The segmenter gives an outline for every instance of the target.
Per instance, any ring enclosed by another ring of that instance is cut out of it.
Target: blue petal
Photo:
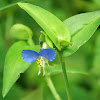
[[[39,56],[39,55],[36,51],[30,50],[23,50],[21,54],[24,61],[25,61],[29,63],[31,63],[35,61]]]
[[[39,55],[44,57],[50,61],[51,63],[56,57],[56,52],[52,49],[42,49],[39,53]]]

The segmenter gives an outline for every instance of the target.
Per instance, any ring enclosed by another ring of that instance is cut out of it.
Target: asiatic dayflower
[[[34,62],[37,58],[37,61],[36,61],[38,65],[39,69],[38,76],[41,72],[41,67],[43,67],[43,77],[45,74],[45,65],[47,62],[48,61],[52,62],[56,57],[56,53],[53,49],[47,48],[49,49],[42,49],[39,53],[33,50],[23,50],[21,54],[24,61],[30,63]]]

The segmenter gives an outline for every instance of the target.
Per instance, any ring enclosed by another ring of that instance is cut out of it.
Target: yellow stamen
[[[41,57],[40,62],[43,62],[43,59]]]
[[[40,64],[44,62],[43,61],[42,56],[41,59],[37,59],[36,63],[38,64],[38,67],[42,67],[44,66]]]
[[[36,63],[39,64],[41,62],[40,59],[37,59]]]
[[[44,66],[40,64],[40,67],[42,67]]]

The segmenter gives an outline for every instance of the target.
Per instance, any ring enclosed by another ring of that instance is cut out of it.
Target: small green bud
[[[28,40],[30,37],[31,39],[33,35],[31,29],[24,25],[20,24],[16,24],[12,26],[10,30],[10,34],[13,39],[24,40]]]
[[[42,40],[40,41],[45,42],[45,35],[43,34],[41,34],[39,40]]]
[[[60,43],[60,45],[64,47],[70,45],[72,45],[72,42],[69,42],[65,40],[61,40]]]

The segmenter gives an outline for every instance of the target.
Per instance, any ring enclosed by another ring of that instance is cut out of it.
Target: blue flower
[[[52,49],[49,48],[49,49],[43,49],[38,53],[39,52],[33,51],[33,50],[23,50],[21,54],[24,61],[28,62],[28,63],[31,63],[34,62],[37,59],[37,64],[40,64],[38,66],[39,68],[38,76],[41,73],[41,67],[43,67],[43,77],[45,75],[45,63],[46,63],[46,60],[49,60],[51,63],[56,58],[56,52]],[[38,58],[38,59],[37,58]]]

